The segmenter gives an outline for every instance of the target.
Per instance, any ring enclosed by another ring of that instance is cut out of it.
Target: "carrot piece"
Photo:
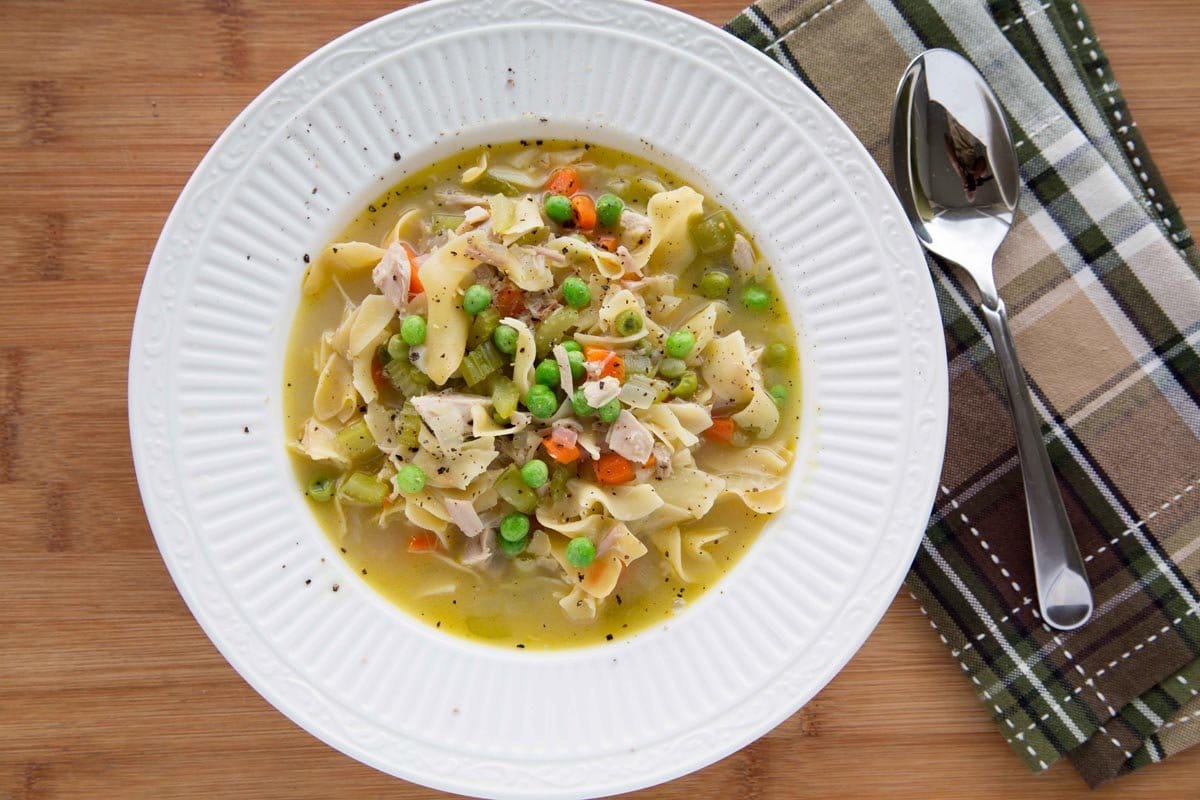
[[[390,382],[385,375],[382,361],[377,353],[372,357],[371,368],[372,381],[378,390],[389,384]]]
[[[430,532],[415,533],[410,539],[407,548],[409,553],[422,553],[435,551],[440,543],[436,535]]]
[[[570,168],[561,168],[552,173],[547,182],[546,186],[547,190],[553,193],[569,196],[573,195],[579,190],[579,183],[577,174],[575,170]]]
[[[713,424],[707,429],[703,431],[703,435],[709,440],[719,442],[730,443],[732,439],[735,428],[733,420],[729,418],[718,417],[713,419]]]
[[[574,221],[577,228],[584,231],[590,231],[594,229],[597,223],[597,216],[594,202],[588,194],[577,194],[570,198]]]
[[[611,350],[602,347],[589,345],[584,347],[584,352],[585,360],[590,361],[603,361],[613,354]]]
[[[546,437],[542,442],[543,447],[545,448],[549,456],[559,463],[564,464],[572,463],[576,461],[580,458],[581,452],[577,445],[567,445],[550,437]]]
[[[601,455],[594,463],[593,467],[597,481],[602,484],[613,485],[628,483],[635,478],[634,466],[628,459],[614,452],[608,452]]]
[[[496,300],[497,309],[504,317],[519,317],[525,310],[524,293],[514,286],[506,284],[498,290]]]
[[[623,359],[613,352],[606,360],[602,366],[599,374],[601,378],[606,377],[612,377],[623,384],[625,377],[625,371]]]
[[[419,277],[419,267],[416,261],[416,253],[407,243],[401,243],[407,255],[410,267],[410,283],[409,294],[411,299],[417,295],[423,293],[424,289]]]
[[[642,466],[645,468],[653,468],[657,466],[657,459],[652,453],[649,458]]]
[[[616,238],[614,236],[606,235],[597,238],[596,242],[599,247],[609,252],[615,252],[618,246]],[[623,280],[628,278],[622,276]]]

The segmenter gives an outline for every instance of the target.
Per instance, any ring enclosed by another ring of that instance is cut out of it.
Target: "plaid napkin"
[[[1154,167],[1082,7],[1066,0],[759,0],[726,25],[728,31],[766,52],[810,85],[850,126],[887,171],[890,107],[906,62],[927,47],[948,47],[970,58],[993,85],[1008,113],[1025,184],[1017,221],[998,258],[999,281],[1048,446],[1096,595],[1096,617],[1080,631],[1059,634],[1038,616],[1020,473],[993,350],[960,276],[931,263],[945,329],[951,387],[949,436],[941,489],[907,585],[1015,752],[1035,771],[1068,756],[1091,786],[1178,752],[1200,741],[1200,354],[1200,253]]]

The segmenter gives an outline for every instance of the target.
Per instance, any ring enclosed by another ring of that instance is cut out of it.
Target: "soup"
[[[309,260],[285,368],[285,422],[300,488],[321,525],[362,579],[403,609],[441,630],[504,646],[539,649],[605,642],[666,619],[712,586],[740,557],[770,517],[782,508],[801,404],[794,330],[772,275],[747,235],[727,211],[662,168],[622,152],[586,144],[542,141],[489,145],[459,154],[412,175],[370,204],[337,239]]]

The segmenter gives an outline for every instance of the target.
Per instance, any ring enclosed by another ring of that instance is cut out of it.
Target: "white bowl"
[[[523,799],[596,796],[636,789],[695,770],[751,742],[810,700],[857,650],[888,606],[920,541],[938,478],[946,425],[946,368],[935,298],[922,255],[884,178],[852,133],[813,95],[772,60],[698,19],[633,0],[553,4],[532,0],[425,3],[364,25],[314,53],[269,87],[231,124],[197,168],[164,227],[142,287],[130,355],[129,405],[133,450],[146,511],[168,568],[195,616],[230,663],[271,703],[317,737],[368,765],[412,781],[468,795]],[[285,453],[280,400],[282,361],[305,263],[367,202],[406,173],[468,146],[519,138],[581,138],[639,153],[672,169],[735,211],[776,269],[801,335],[804,419],[786,507],[728,576],[669,623],[604,646],[549,653],[503,650],[450,637],[416,621],[372,591],[342,560],[304,506]]]

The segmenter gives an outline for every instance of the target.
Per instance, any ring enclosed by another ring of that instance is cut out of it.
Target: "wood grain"
[[[0,33],[0,252],[6,253],[0,308],[0,789],[1,798],[330,797],[436,798],[436,793],[389,778],[321,744],[280,715],[235,674],[195,624],[164,569],[142,512],[129,455],[125,392],[127,347],[141,278],[160,227],[193,167],[230,119],[277,75],[320,44],[396,5],[382,0],[297,0],[284,4],[245,0],[170,2],[4,0]],[[1086,791],[1068,765],[1032,777],[1012,756],[918,609],[904,594],[854,661],[807,707],[764,739],[701,772],[639,794],[643,798],[998,797],[1061,798]],[[1088,6],[1149,144],[1185,213],[1200,210],[1195,131],[1200,128],[1200,75],[1193,66],[1200,16],[1195,0],[1142,0],[1135,9],[1121,0],[1089,0]],[[1107,786],[1095,797],[1195,797],[1200,780],[1200,749]],[[737,12],[741,0],[678,0],[676,5],[715,23]]]

